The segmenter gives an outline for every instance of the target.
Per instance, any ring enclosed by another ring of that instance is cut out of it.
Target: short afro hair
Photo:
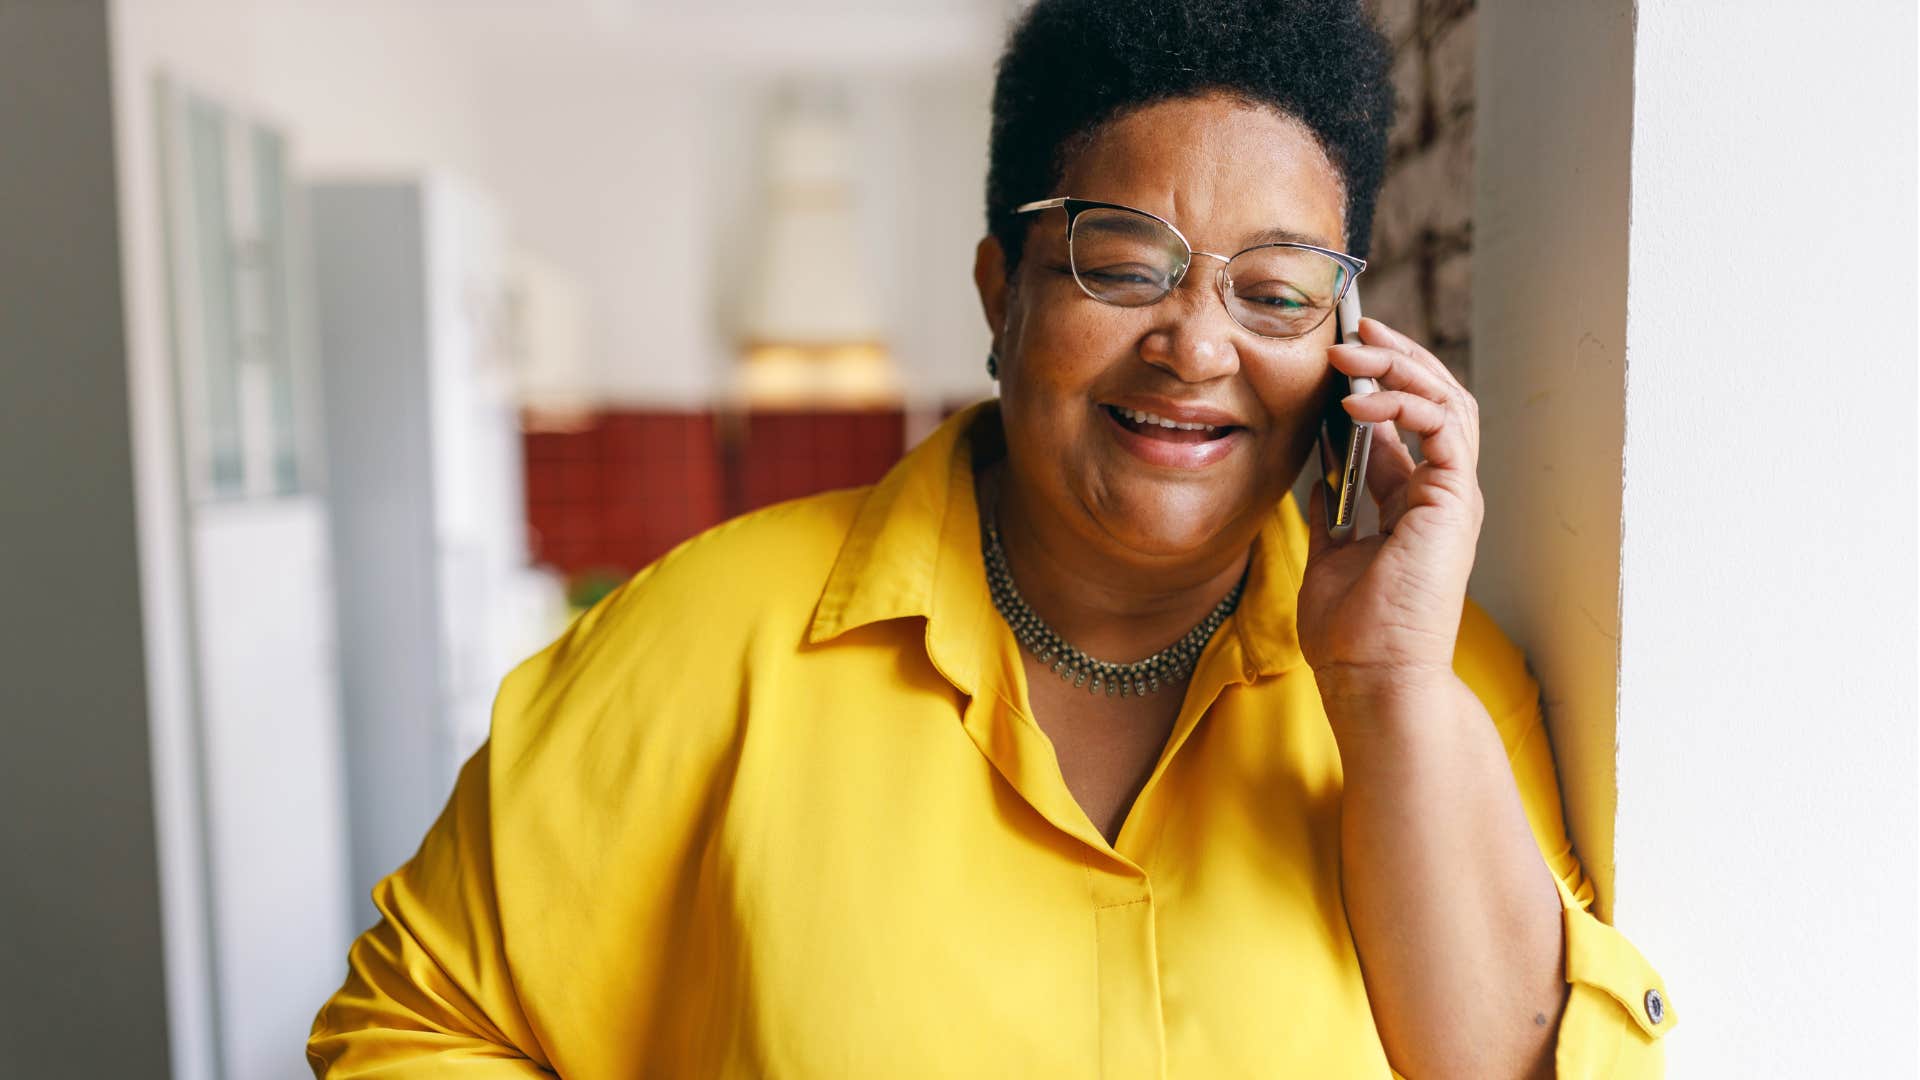
[[[1221,92],[1255,105],[1269,105],[1300,121],[1314,135],[1345,183],[1348,250],[1365,257],[1394,109],[1388,44],[1358,0],[1036,0],[1012,28],[998,65],[993,101],[986,197],[987,228],[1005,251],[1009,279],[1019,263],[1029,222],[1012,216],[1013,206],[1064,193],[1053,191],[1071,158],[1103,125],[1148,105]]]

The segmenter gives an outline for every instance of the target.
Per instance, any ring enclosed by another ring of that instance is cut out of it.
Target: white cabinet
[[[362,924],[374,917],[365,895],[379,879],[410,857],[445,802],[458,766],[486,736],[492,698],[509,668],[538,646],[548,626],[526,618],[528,591],[540,588],[527,563],[518,416],[503,348],[505,239],[501,220],[485,197],[452,179],[435,175],[394,180],[330,181],[309,187],[329,501],[333,513],[353,888]]]
[[[226,1075],[267,1078],[298,1073],[285,1048],[305,1037],[318,1001],[340,983],[349,925],[327,504],[315,491],[314,391],[287,173],[288,148],[279,131],[164,79],[156,85],[168,260],[169,326],[179,419],[183,535],[193,649],[194,747],[210,959],[220,1021],[218,1055]]]

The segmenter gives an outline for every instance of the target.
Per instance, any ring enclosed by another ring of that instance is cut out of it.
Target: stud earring
[[[986,362],[986,369],[991,379],[998,380],[998,361],[996,353],[990,350]]]

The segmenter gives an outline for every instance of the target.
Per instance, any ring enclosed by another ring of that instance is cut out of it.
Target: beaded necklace
[[[1119,664],[1098,660],[1074,648],[1043,622],[1018,594],[994,519],[988,516],[983,523],[983,550],[990,592],[994,603],[1020,643],[1062,678],[1095,694],[1144,695],[1186,680],[1212,635],[1237,607],[1244,584],[1244,575],[1199,625],[1165,649],[1135,663]]]

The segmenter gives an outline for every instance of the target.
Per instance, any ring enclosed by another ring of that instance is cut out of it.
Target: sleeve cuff
[[[1664,1051],[1659,1041],[1678,1024],[1677,1012],[1661,977],[1626,937],[1593,914],[1556,874],[1555,880],[1563,905],[1566,979],[1572,988],[1560,1024],[1555,1053],[1556,1074],[1561,1080],[1614,1078],[1633,1080],[1664,1077]]]

